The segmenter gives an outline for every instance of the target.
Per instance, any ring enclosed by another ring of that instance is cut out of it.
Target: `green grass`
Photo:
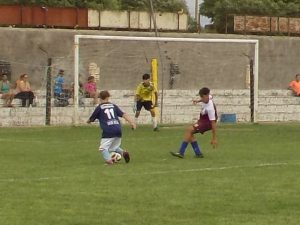
[[[209,145],[211,133],[196,135],[205,156],[204,160],[193,158],[193,151],[189,145],[185,159],[174,158],[169,154],[169,150],[177,150],[181,142],[185,127],[163,127],[159,133],[154,133],[150,127],[140,127],[135,131],[131,131],[128,126],[124,128],[123,147],[131,152],[132,160],[128,165],[122,162],[114,166],[105,166],[102,157],[98,154],[99,131],[98,127],[1,128],[0,134],[0,225],[7,225],[161,225],[300,225],[300,124],[265,124],[263,125],[220,125],[218,129],[219,147],[215,150]]]

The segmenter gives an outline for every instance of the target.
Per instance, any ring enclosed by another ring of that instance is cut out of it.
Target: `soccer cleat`
[[[184,158],[184,155],[183,155],[178,152],[174,153],[176,152],[170,152],[171,155],[179,158]]]
[[[124,157],[126,163],[129,163],[130,159],[130,155],[129,155],[128,151],[124,151],[123,153],[123,157]]]
[[[158,127],[155,127],[153,130],[153,131],[158,132],[159,131]]]
[[[204,158],[204,155],[202,154],[198,154],[200,155],[195,155],[195,158]]]

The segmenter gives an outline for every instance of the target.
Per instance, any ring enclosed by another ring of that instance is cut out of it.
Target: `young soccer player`
[[[121,143],[122,131],[120,122],[119,117],[123,117],[131,125],[132,129],[137,128],[135,124],[126,113],[122,112],[118,106],[114,104],[109,102],[110,93],[107,91],[101,91],[99,95],[100,99],[100,103],[95,110],[87,122],[88,123],[94,122],[97,118],[99,120],[100,126],[102,130],[102,137],[100,145],[99,150],[102,154],[104,159],[107,164],[111,164],[115,163],[111,160],[110,152],[116,152],[120,154],[124,157],[126,163],[130,162],[130,157],[128,152],[124,150],[120,147]]]
[[[217,112],[208,88],[204,87],[199,90],[200,99],[192,101],[195,104],[201,102],[203,103],[202,108],[200,112],[200,117],[198,121],[193,125],[187,128],[184,139],[178,152],[170,152],[174,157],[184,158],[184,154],[187,147],[190,142],[197,158],[202,158],[204,157],[198,144],[196,138],[195,140],[194,134],[198,133],[202,134],[207,131],[212,130],[212,138],[211,143],[213,147],[216,147],[217,143],[216,130]]]
[[[152,118],[153,129],[154,131],[158,131],[157,122],[154,108],[157,107],[157,102],[158,96],[157,91],[152,82],[150,82],[150,76],[149,74],[145,74],[142,76],[143,82],[138,85],[136,90],[135,101],[135,110],[136,108],[135,115],[135,122],[137,123],[138,118],[140,114],[140,112],[143,106],[148,112],[149,110]],[[153,105],[152,99],[153,93],[155,97],[155,105]]]

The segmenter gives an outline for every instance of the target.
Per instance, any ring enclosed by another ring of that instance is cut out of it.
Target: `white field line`
[[[83,140],[47,140],[31,139],[21,139],[17,140],[15,139],[11,139],[5,138],[7,139],[1,139],[0,137],[0,142],[7,142],[12,143],[10,142],[17,143],[45,143],[50,144],[48,143],[55,144],[60,144],[64,141],[64,143],[98,143],[100,139],[100,138],[89,139]],[[131,140],[149,140],[149,137],[126,137],[125,139],[130,141]],[[155,139],[170,139],[170,137],[165,136],[161,137],[161,136],[159,137],[155,137]],[[182,137],[182,135],[176,135],[178,136],[173,136],[176,137]]]
[[[201,168],[191,169],[181,170],[177,170],[157,171],[149,172],[134,174],[123,174],[120,176],[127,175],[125,176],[132,175],[156,175],[174,173],[181,173],[196,172],[215,171],[229,170],[234,169],[253,168],[273,167],[283,166],[290,165],[300,165],[300,162],[293,163],[289,163],[283,162],[281,163],[266,163],[254,165],[242,165],[223,167],[215,167]]]
[[[0,177],[0,182],[30,182],[37,181],[52,180],[60,180],[65,178],[67,177],[41,177],[39,178],[13,178],[1,179]]]
[[[288,162],[284,162],[280,163],[265,163],[254,165],[242,165],[223,167],[217,167],[197,168],[195,169],[177,170],[155,171],[151,172],[136,173],[130,174],[120,174],[115,176],[128,176],[132,175],[135,176],[156,175],[166,174],[177,173],[185,173],[196,172],[215,171],[219,171],[236,169],[257,168],[275,167],[293,165],[300,165],[300,162],[286,163]],[[1,179],[0,177],[0,182],[32,182],[37,181],[35,182],[50,180],[60,180],[69,178],[71,177],[42,177],[38,178],[11,178]]]

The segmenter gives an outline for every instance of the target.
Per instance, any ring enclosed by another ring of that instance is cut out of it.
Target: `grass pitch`
[[[0,225],[7,225],[167,225],[300,225],[300,124],[266,124],[262,125],[219,125],[218,130],[219,147],[215,151],[210,145],[211,132],[197,136],[205,157],[204,159],[195,159],[190,145],[184,159],[173,158],[168,152],[179,149],[185,127],[164,127],[157,134],[149,127],[139,127],[135,132],[125,126],[122,146],[130,152],[132,159],[128,165],[122,162],[114,166],[105,166],[102,157],[97,151],[99,143],[99,127],[93,127],[5,128],[0,128]]]

